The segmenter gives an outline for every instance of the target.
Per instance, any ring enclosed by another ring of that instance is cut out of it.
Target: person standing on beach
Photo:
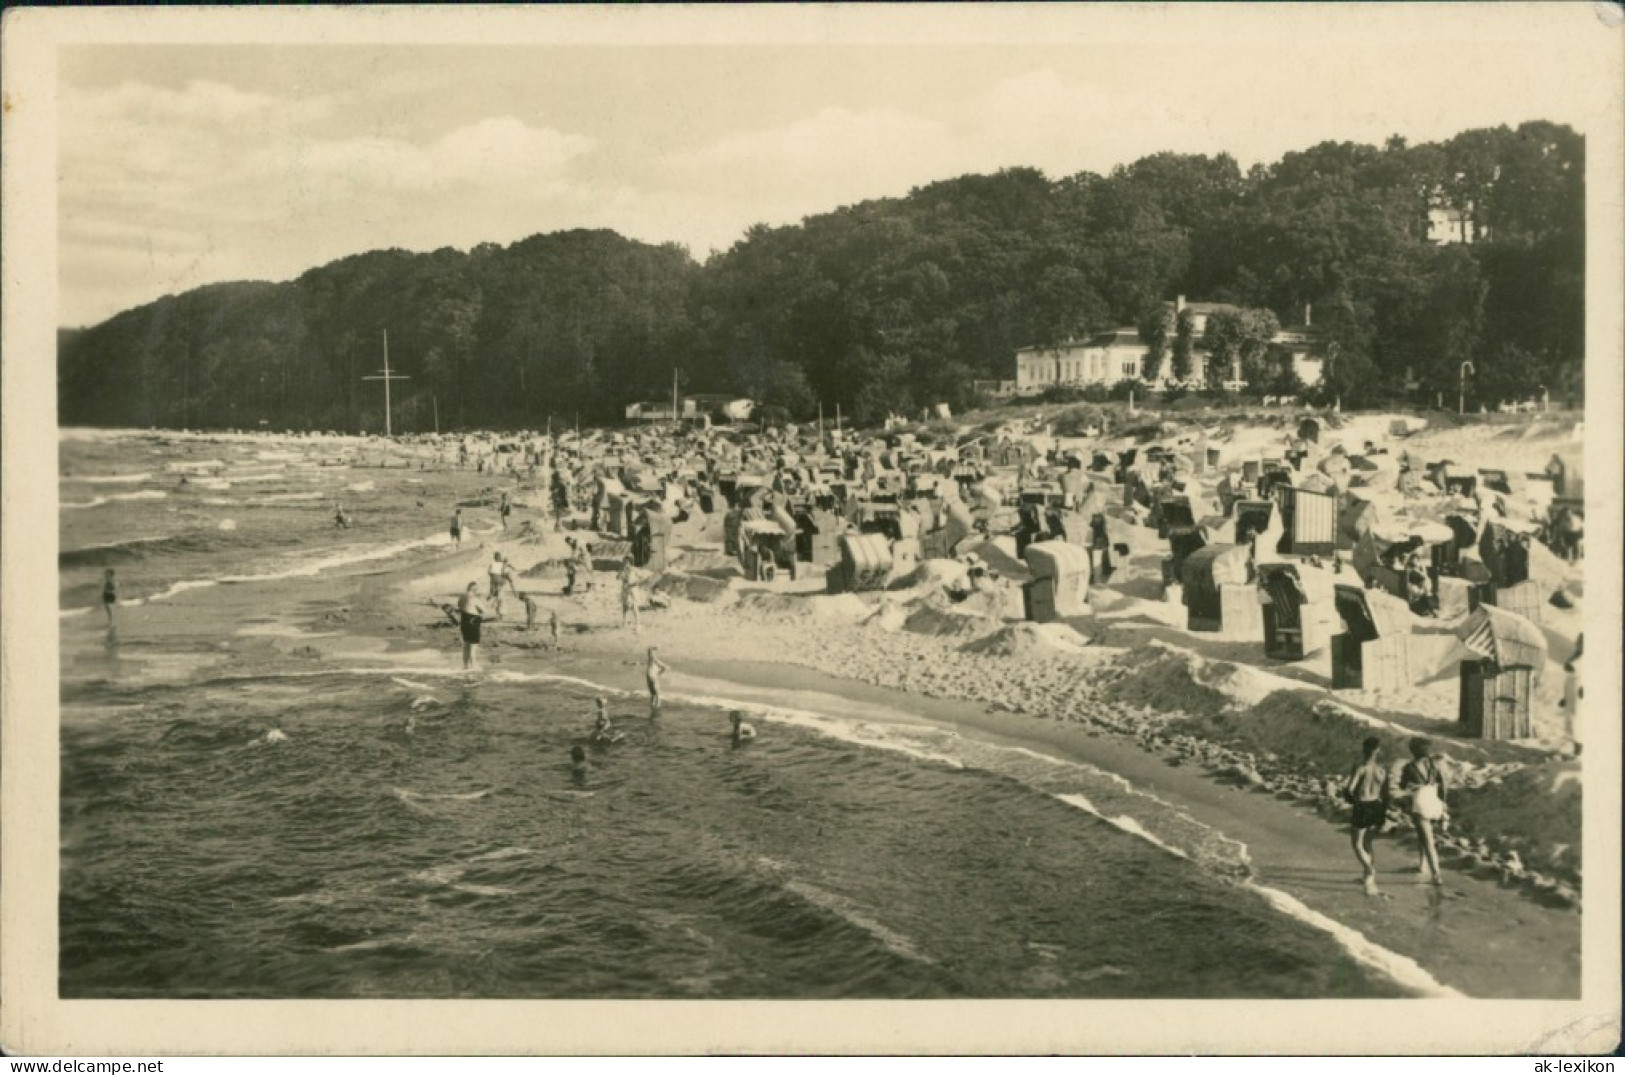
[[[524,606],[526,615],[525,630],[534,631],[538,606],[533,597],[527,592],[517,592]]]
[[[646,683],[650,698],[650,718],[658,716],[661,706],[661,695],[660,691],[661,677],[671,669],[658,659],[658,647],[649,647],[647,652],[646,673]]]
[[[118,602],[118,596],[114,569],[108,566],[105,570],[101,599],[109,628],[114,625],[114,610]]]
[[[551,648],[556,651],[561,648],[560,635],[560,622],[557,609],[550,610],[549,629]]]
[[[492,600],[499,600],[505,583],[511,580],[510,570],[501,552],[497,550],[488,566],[489,586],[488,598]]]
[[[1433,885],[1443,885],[1434,833],[1434,823],[1447,824],[1446,785],[1442,771],[1431,753],[1431,742],[1425,738],[1418,737],[1410,740],[1409,747],[1412,758],[1400,769],[1398,798],[1407,802],[1407,808],[1418,835],[1420,862],[1418,872],[1428,875]]]
[[[626,626],[629,618],[635,635],[641,633],[641,624],[637,588],[629,577],[623,581],[621,595],[622,628]]]
[[[458,603],[459,625],[463,647],[463,666],[465,671],[477,671],[477,653],[481,638],[481,631],[485,610],[479,599],[477,582],[470,582]]]
[[[463,527],[461,512],[461,508],[456,508],[450,524],[450,535],[455,547],[459,549],[462,537]]]
[[[510,495],[508,492],[502,492],[499,507],[499,512],[501,527],[505,532],[508,528],[508,520],[511,514],[512,506]]]
[[[1375,835],[1381,832],[1386,823],[1388,776],[1379,759],[1381,740],[1373,735],[1362,742],[1363,760],[1353,768],[1345,783],[1344,796],[1353,806],[1351,841],[1354,852],[1364,871],[1362,882],[1367,895],[1377,895],[1377,878],[1372,841]]]

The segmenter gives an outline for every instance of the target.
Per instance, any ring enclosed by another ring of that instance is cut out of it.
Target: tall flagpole
[[[392,373],[389,366],[387,327],[383,332],[383,351],[384,365],[380,375],[363,377],[362,380],[380,380],[384,382],[385,402],[386,437],[392,436],[392,413],[390,384],[394,380],[403,380],[410,379],[408,376]]]

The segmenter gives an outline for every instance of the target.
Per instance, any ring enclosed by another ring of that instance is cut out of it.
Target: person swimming
[[[602,697],[595,699],[595,725],[591,737],[593,742],[602,744],[616,742],[623,736],[613,728],[607,709],[607,701]]]
[[[744,713],[736,710],[731,713],[732,733],[732,740],[736,745],[756,739],[756,732],[753,726],[744,720]]]
[[[579,778],[586,776],[590,769],[586,750],[581,745],[576,745],[571,748],[570,757],[571,757],[570,766],[572,776]]]
[[[114,568],[108,567],[105,571],[102,593],[102,604],[107,617],[109,628],[114,623],[114,610],[118,602],[117,588]]]

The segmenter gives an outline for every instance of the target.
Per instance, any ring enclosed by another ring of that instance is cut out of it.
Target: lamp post
[[[1469,373],[1477,373],[1471,361],[1462,361],[1460,368],[1460,377],[1458,403],[1458,415],[1465,415],[1465,383]]]

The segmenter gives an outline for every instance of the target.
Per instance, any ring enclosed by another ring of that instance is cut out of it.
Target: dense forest
[[[1051,180],[1032,168],[965,176],[808,218],[796,226],[757,227],[701,265],[678,245],[647,246],[606,231],[571,231],[424,255],[389,249],[341,259],[285,283],[244,282],[204,286],[59,335],[59,417],[62,424],[381,430],[383,393],[375,382],[387,329],[391,366],[411,379],[394,386],[396,430],[539,427],[546,421],[615,419],[629,400],[670,398],[674,370],[684,391],[737,392],[805,417],[821,403],[863,421],[937,402],[973,404],[973,380],[1012,377],[1014,350],[1128,325],[1151,326],[1172,295],[1236,304],[1291,325],[1310,303],[1328,361],[1327,388],[1349,407],[1404,399],[1408,372],[1420,400],[1455,395],[1462,361],[1474,363],[1468,401],[1498,402],[1547,388],[1555,399],[1584,395],[1584,139],[1567,127],[1539,122],[1463,133],[1443,143],[1321,144],[1243,173],[1231,157],[1158,154],[1112,171]],[[1459,210],[1474,241],[1440,244],[1429,240],[1429,209]]]

